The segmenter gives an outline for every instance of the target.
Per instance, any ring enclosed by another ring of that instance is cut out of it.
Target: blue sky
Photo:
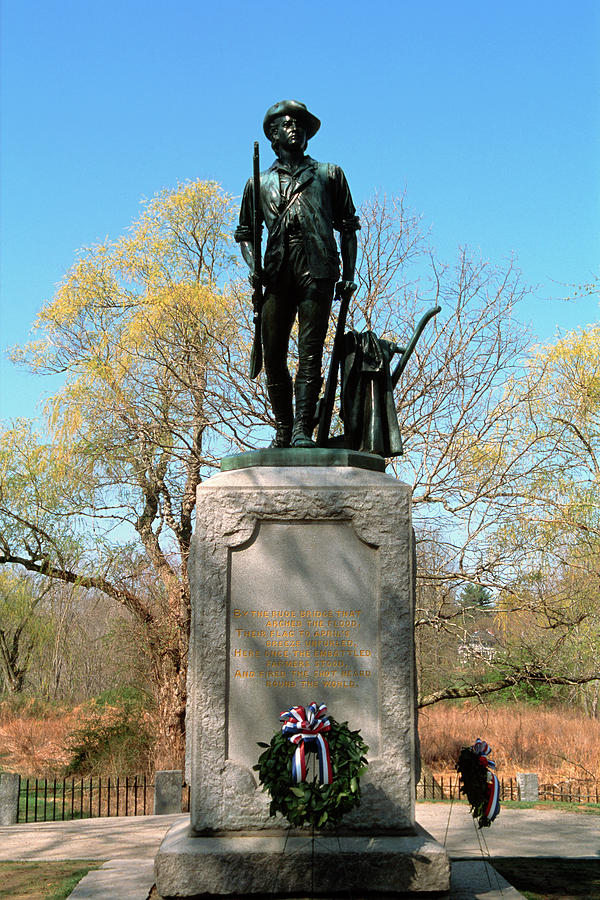
[[[37,310],[69,267],[78,248],[121,233],[139,213],[139,200],[187,179],[212,178],[237,195],[250,172],[252,141],[260,137],[264,164],[272,157],[260,126],[267,106],[287,96],[302,100],[324,123],[309,148],[314,157],[343,165],[358,205],[376,190],[391,194],[406,191],[408,205],[422,214],[439,257],[451,261],[460,244],[499,264],[514,252],[526,282],[537,287],[521,313],[539,339],[598,320],[598,296],[565,303],[569,283],[588,282],[600,269],[600,4],[596,0],[496,2],[427,0],[302,2],[292,3],[185,0],[3,0],[1,10],[1,257],[2,348],[25,341]],[[33,415],[38,397],[52,386],[19,372],[3,359],[0,368],[0,416]]]

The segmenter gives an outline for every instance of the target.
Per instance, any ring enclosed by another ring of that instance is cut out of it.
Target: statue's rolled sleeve
[[[360,229],[360,221],[357,215],[345,174],[339,166],[330,166],[330,175],[332,184],[333,206],[333,226],[338,232],[343,233],[354,232]]]
[[[340,226],[338,230],[342,233],[349,232],[354,232],[361,229],[359,217],[356,215],[343,219]]]

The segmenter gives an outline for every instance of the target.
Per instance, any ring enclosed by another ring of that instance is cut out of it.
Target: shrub
[[[107,691],[89,705],[84,715],[84,722],[68,736],[66,744],[70,759],[65,771],[67,776],[114,775],[128,775],[150,771],[153,746],[151,719],[142,696],[121,691]]]
[[[147,709],[151,703],[150,696],[138,687],[126,684],[118,687],[109,689],[104,691],[95,698],[94,702],[97,707],[118,707],[130,704],[134,706],[136,705],[143,709]]]

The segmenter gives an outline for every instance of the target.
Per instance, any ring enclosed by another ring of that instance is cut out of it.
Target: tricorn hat
[[[307,139],[312,138],[320,128],[321,123],[319,119],[308,111],[306,105],[299,101],[293,100],[284,100],[275,104],[268,109],[265,115],[263,123],[264,134],[270,139],[270,130],[272,123],[277,117],[285,115],[293,116],[302,122],[306,130],[307,135]]]

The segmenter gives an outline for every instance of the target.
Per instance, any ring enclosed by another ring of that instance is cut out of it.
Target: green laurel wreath
[[[271,800],[269,812],[272,817],[279,811],[294,826],[309,824],[319,828],[336,826],[343,816],[360,803],[360,777],[365,773],[368,763],[365,756],[369,748],[364,742],[359,731],[350,731],[347,722],[339,723],[329,715],[331,729],[325,736],[328,742],[333,773],[332,783],[323,786],[317,779],[296,784],[291,781],[291,767],[295,746],[279,729],[268,744],[258,741],[259,746],[265,748],[254,768],[257,772],[263,790],[269,793]]]

